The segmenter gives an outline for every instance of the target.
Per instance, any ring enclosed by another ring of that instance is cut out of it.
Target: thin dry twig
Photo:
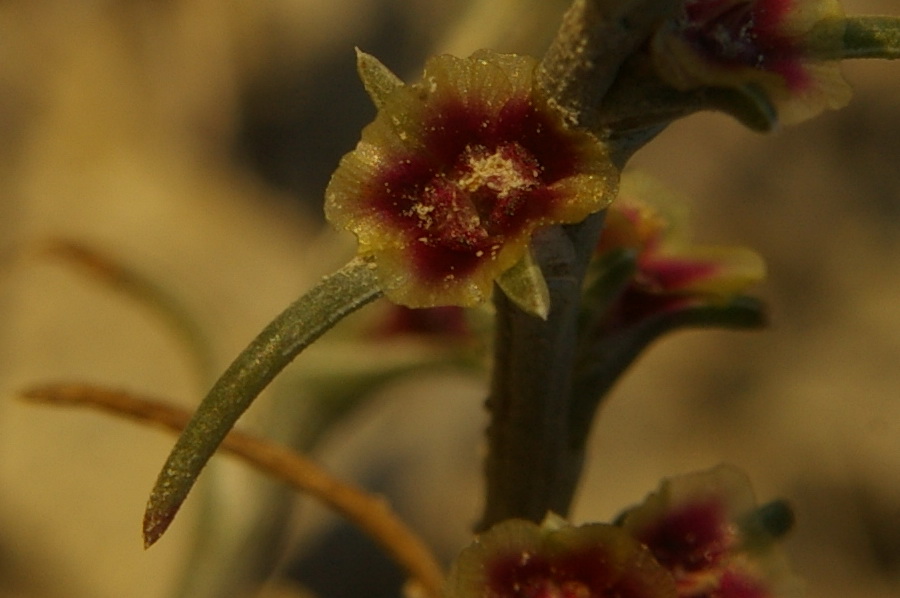
[[[393,557],[419,584],[427,596],[434,598],[440,596],[443,582],[443,573],[435,558],[419,537],[400,520],[383,499],[336,479],[312,461],[284,447],[233,429],[221,444],[222,449],[241,458],[257,468],[286,482],[300,491],[310,494],[345,517],[367,533]],[[30,388],[21,393],[23,399],[57,405],[94,407],[118,415],[161,426],[177,433],[181,432],[191,417],[191,412],[162,401],[140,396],[127,392],[79,383],[63,383]]]
[[[199,382],[204,389],[215,373],[208,337],[195,316],[182,300],[167,287],[111,254],[100,249],[85,241],[55,235],[35,243],[30,252],[40,258],[51,258],[57,260],[152,312],[163,320],[176,334],[189,352]]]

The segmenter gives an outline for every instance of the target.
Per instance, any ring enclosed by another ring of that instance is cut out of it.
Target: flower
[[[643,504],[620,516],[622,528],[651,550],[658,562],[674,576],[679,598],[782,598],[800,594],[801,585],[788,566],[787,559],[764,527],[757,524],[758,508],[748,479],[742,472],[725,464],[708,471],[686,475],[665,480],[657,492],[649,496]]]
[[[590,524],[578,527],[570,526],[556,516],[550,516],[540,525],[522,520],[507,520],[494,526],[463,551],[453,565],[446,585],[445,598],[600,598],[611,596],[626,598],[676,598],[675,589],[671,576],[656,562],[647,549],[618,527],[604,524]]]
[[[380,111],[364,130],[357,148],[343,158],[326,191],[325,215],[332,224],[356,234],[360,255],[373,256],[378,280],[387,298],[408,307],[473,306],[486,300],[495,280],[530,256],[528,247],[534,229],[549,225],[577,222],[608,205],[614,194],[618,176],[602,143],[590,133],[569,127],[536,86],[534,58],[481,51],[466,59],[440,55],[427,61],[422,81],[411,85],[391,84],[391,74],[368,82],[366,69],[359,69]]]
[[[816,25],[836,22],[843,16],[838,0],[685,0],[680,15],[659,29],[651,44],[658,73],[673,87],[683,90],[711,87],[761,91],[775,107],[782,122],[793,123],[813,117],[824,110],[840,108],[849,102],[851,91],[841,75],[838,60],[820,60],[812,47]],[[834,43],[841,43],[836,35]]]
[[[633,173],[623,179],[620,197],[607,212],[606,223],[597,248],[598,259],[615,251],[628,250],[635,252],[636,271],[610,314],[621,323],[636,323],[645,317],[705,305],[721,305],[750,286],[762,280],[765,275],[765,263],[757,253],[747,248],[694,245],[690,243],[686,216],[669,193],[648,178]]]

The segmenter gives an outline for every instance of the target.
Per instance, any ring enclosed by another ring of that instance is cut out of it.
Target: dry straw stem
[[[83,241],[62,237],[51,237],[35,244],[31,251],[36,257],[57,259],[140,305],[164,320],[183,342],[191,357],[198,380],[205,386],[214,373],[209,340],[189,308],[170,290],[119,259]]]
[[[298,490],[310,494],[345,517],[371,536],[398,563],[404,568],[430,598],[440,597],[443,580],[443,573],[435,558],[419,537],[404,524],[382,499],[336,479],[312,461],[284,447],[244,433],[232,430],[220,445],[222,449],[246,461],[258,469],[284,481]],[[84,384],[70,383],[47,385],[29,389],[21,393],[23,399],[56,405],[92,407],[147,423],[157,424],[179,434],[190,420],[191,412],[162,401],[135,395],[131,393]]]

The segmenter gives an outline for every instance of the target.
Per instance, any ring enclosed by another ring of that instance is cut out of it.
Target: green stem
[[[618,76],[620,67],[646,40],[654,26],[661,20],[675,11],[680,2],[675,0],[575,0],[563,19],[560,30],[542,60],[539,73],[539,84],[572,123],[594,131],[599,123],[599,108],[601,101]]]
[[[900,58],[900,17],[878,16],[854,17],[846,20],[846,27],[843,38],[844,53],[843,58],[871,58],[894,59]]]
[[[371,263],[356,257],[337,272],[321,280],[319,284],[292,304],[266,327],[235,360],[217,381],[204,399],[174,447],[160,473],[150,497],[144,517],[143,528],[145,547],[154,544],[169,526],[203,468],[237,420],[272,379],[302,351],[343,318],[381,295]]]
[[[495,293],[496,317],[496,348],[491,392],[486,403],[492,418],[487,432],[489,449],[485,465],[487,492],[485,510],[478,528],[483,530],[502,520],[514,517],[540,521],[549,510],[563,515],[567,513],[578,479],[577,473],[569,464],[580,464],[581,457],[570,454],[568,438],[568,413],[571,400],[572,370],[575,355],[581,286],[588,262],[575,249],[597,238],[603,221],[603,212],[576,226],[553,228],[535,238],[536,257],[542,265],[550,296],[550,310],[546,321],[521,311],[501,292]]]
[[[578,225],[549,228],[533,240],[534,255],[546,279],[550,296],[550,311],[545,321],[525,313],[500,293],[495,293],[496,319],[496,343],[491,392],[487,404],[492,419],[488,429],[488,453],[485,464],[487,491],[484,513],[478,527],[483,530],[507,518],[524,518],[539,523],[549,510],[566,516],[581,474],[582,450],[572,450],[569,414],[573,400],[573,374],[583,280],[603,223],[603,213],[598,213]],[[576,0],[565,17],[558,35],[540,64],[539,85],[571,123],[602,136],[608,134],[599,118],[600,104],[619,74],[622,63],[645,42],[658,22],[677,8],[678,0]],[[614,162],[620,169],[630,156],[650,136],[626,146],[614,144],[609,148]]]
[[[827,21],[817,26],[810,35],[810,51],[815,58],[827,60],[862,59],[900,59],[900,17],[892,16],[858,16],[844,19]]]

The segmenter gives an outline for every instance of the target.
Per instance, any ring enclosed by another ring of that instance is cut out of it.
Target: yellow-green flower
[[[782,122],[793,123],[812,117],[826,109],[840,108],[848,103],[852,92],[840,73],[838,59],[822,60],[810,48],[816,25],[836,22],[844,15],[837,0],[685,0],[680,15],[660,29],[652,40],[653,56],[660,76],[675,88],[686,90],[709,87],[740,89],[750,88],[762,92],[775,107]]]
[[[664,481],[657,492],[650,495],[642,505],[625,513],[621,519],[623,528],[649,549],[657,560],[674,576],[679,598],[791,598],[800,594],[803,585],[792,572],[785,556],[773,537],[766,534],[764,527],[756,524],[758,509],[749,480],[743,473],[732,467],[723,465],[711,470],[672,478]]]
[[[446,305],[473,306],[489,298],[494,281],[529,257],[529,245],[534,229],[548,225],[577,222],[607,206],[614,194],[618,177],[603,144],[590,133],[570,128],[535,85],[535,59],[483,51],[465,59],[445,55],[428,60],[421,82],[392,86],[381,80],[367,86],[380,109],[374,121],[365,128],[357,148],[343,158],[326,191],[326,216],[331,223],[356,234],[360,255],[373,256],[378,279],[387,298],[412,308]]]
[[[694,244],[690,236],[686,215],[677,198],[650,179],[637,174],[624,177],[620,196],[607,213],[605,227],[596,253],[601,256],[612,251],[627,249],[635,251],[637,271],[621,303],[634,315],[643,307],[655,313],[698,303],[722,303],[765,278],[765,263],[757,253],[748,248],[736,246],[710,246]]]
[[[569,525],[557,517],[550,516],[540,525],[522,520],[504,521],[487,531],[461,553],[452,568],[446,586],[444,598],[676,598],[674,583],[668,572],[655,561],[648,550],[623,530],[615,526],[603,524],[590,524],[578,527]]]

